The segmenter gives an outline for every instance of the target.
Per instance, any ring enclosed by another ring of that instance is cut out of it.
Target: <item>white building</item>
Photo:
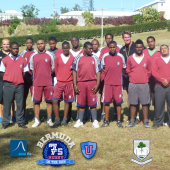
[[[19,19],[23,19],[23,17],[22,13],[14,10],[8,10],[3,13],[0,13],[0,20],[6,20],[11,18],[11,16],[14,17],[15,16]]]
[[[135,10],[135,12],[139,11],[138,12],[142,10],[142,9],[146,7],[150,7],[155,9],[163,15],[165,19],[169,20],[170,18],[170,0],[156,0],[143,6]]]
[[[82,13],[84,13],[84,11],[71,11],[67,13],[65,13],[60,15],[58,19],[72,18],[71,17],[78,19],[78,24],[76,25],[82,26],[86,25],[85,24],[83,16],[82,18]],[[111,17],[115,17],[130,16],[140,13],[138,12],[132,12],[116,11],[103,11],[103,18]],[[95,18],[96,17],[102,17],[102,12],[100,11],[91,11],[89,12],[93,13],[93,17]]]

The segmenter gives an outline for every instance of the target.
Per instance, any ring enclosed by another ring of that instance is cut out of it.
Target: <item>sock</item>
[[[52,120],[51,116],[47,116],[47,120],[48,122],[50,118]]]
[[[121,123],[121,121],[119,120],[117,120],[117,123]]]
[[[130,123],[134,124],[134,119],[130,119]]]
[[[139,116],[135,116],[137,117],[135,118],[139,120]]]
[[[61,123],[60,122],[60,118],[55,118],[56,125],[57,124]]]
[[[38,119],[36,120],[40,121],[39,117],[35,117],[35,119]]]
[[[105,113],[100,114],[103,115],[105,115]]]
[[[66,124],[67,122],[67,118],[63,118],[63,123]]]
[[[78,117],[80,120],[80,122],[83,122],[84,111],[79,111],[78,113]]]
[[[149,121],[147,119],[144,119],[144,124],[145,124]]]
[[[94,122],[94,120],[97,120],[97,110],[91,110],[92,121]]]

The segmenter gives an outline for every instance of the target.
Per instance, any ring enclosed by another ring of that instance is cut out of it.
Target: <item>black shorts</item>
[[[129,83],[129,77],[127,75],[126,78],[123,74],[123,90],[124,90],[128,91]]]

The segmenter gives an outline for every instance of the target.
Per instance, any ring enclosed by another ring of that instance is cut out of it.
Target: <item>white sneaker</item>
[[[36,118],[33,120],[35,120],[34,125],[33,123],[32,127],[36,127],[40,125],[40,121]]]
[[[47,123],[49,126],[53,126],[54,125],[51,119],[50,118],[47,122]]]
[[[83,127],[83,122],[80,122],[80,119],[78,119],[75,124],[74,127],[76,128]]]
[[[92,127],[95,128],[99,128],[99,124],[97,120],[94,120],[93,124],[92,122]]]

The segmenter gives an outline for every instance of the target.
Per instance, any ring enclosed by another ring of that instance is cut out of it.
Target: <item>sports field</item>
[[[111,106],[110,113],[110,126],[105,128],[94,129],[91,127],[92,123],[90,122],[86,123],[83,128],[74,129],[73,126],[75,122],[69,124],[70,128],[62,127],[52,129],[45,123],[46,119],[46,106],[45,102],[42,102],[40,115],[41,125],[37,128],[32,128],[31,126],[34,121],[34,115],[32,107],[31,97],[30,94],[27,100],[26,120],[28,120],[28,129],[19,129],[17,123],[4,130],[0,130],[0,169],[9,170],[24,170],[31,169],[35,170],[42,169],[48,170],[49,169],[69,169],[73,170],[100,169],[123,170],[141,170],[145,169],[150,170],[161,170],[170,169],[170,154],[169,150],[170,146],[170,137],[169,128],[164,126],[157,129],[156,130],[144,128],[141,124],[133,128],[127,128],[119,129],[117,126],[115,121],[112,121],[113,115],[113,106]],[[37,165],[37,159],[43,159],[42,152],[44,150],[36,146],[37,142],[48,133],[50,134],[53,132],[59,132],[65,134],[70,137],[75,144],[72,149],[69,149],[69,159],[75,159],[75,164],[66,166],[64,164],[60,167],[52,167],[49,165]],[[148,159],[148,157],[152,157],[152,162],[141,166],[131,162],[131,158],[134,157],[138,161],[133,152],[133,140],[150,140],[150,154],[144,161]],[[32,155],[25,158],[16,158],[10,157],[10,140],[27,140],[27,151]],[[132,35],[134,41],[139,38],[145,40],[150,35],[152,35],[163,44],[164,43],[170,45],[170,41],[168,38],[170,35],[166,30]],[[86,159],[81,152],[80,143],[88,141],[95,142],[97,143],[97,151],[92,159]],[[123,127],[126,123],[128,111],[127,104],[127,95],[124,90],[124,102],[122,105],[122,115]],[[154,113],[151,105],[149,115],[149,123],[152,127]],[[76,110],[75,103],[73,103],[73,108],[72,112],[74,120],[76,117]],[[123,42],[120,36],[114,38],[118,43],[123,45]],[[61,106],[60,117],[62,120],[63,114],[64,104],[62,101]],[[98,118],[100,121],[100,109],[98,106]],[[142,112],[140,109],[140,117],[142,120]],[[167,113],[166,111],[165,122],[167,122]],[[26,47],[22,47],[21,51]],[[100,126],[103,122],[99,122]],[[60,42],[58,48],[61,44]]]

